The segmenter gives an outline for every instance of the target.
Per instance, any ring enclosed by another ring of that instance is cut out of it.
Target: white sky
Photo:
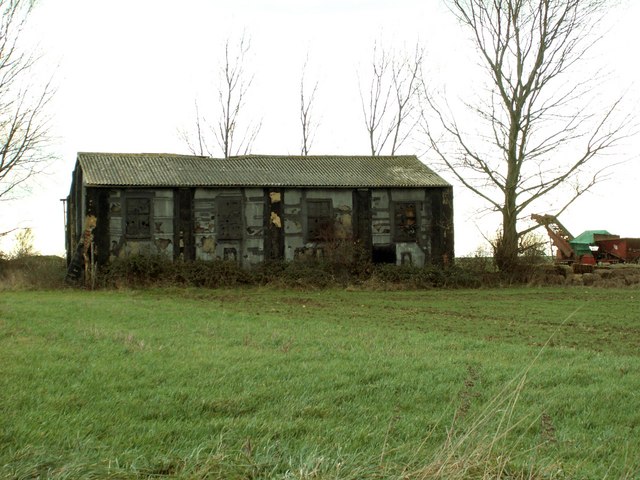
[[[440,0],[41,0],[31,19],[29,35],[44,54],[43,76],[53,73],[58,89],[53,110],[52,132],[59,138],[54,148],[59,160],[32,185],[31,193],[18,201],[0,203],[0,232],[15,226],[33,227],[37,251],[46,254],[64,254],[63,208],[59,199],[67,196],[77,151],[189,153],[177,132],[192,125],[195,99],[205,112],[217,87],[217,71],[225,39],[233,41],[245,33],[252,38],[249,68],[255,75],[245,114],[250,119],[262,119],[263,126],[251,152],[269,154],[299,154],[301,136],[298,116],[300,76],[305,57],[309,56],[307,75],[309,82],[319,81],[315,112],[320,123],[311,154],[368,154],[356,73],[365,71],[375,39],[382,38],[386,46],[412,49],[418,40],[427,48],[426,70],[434,83],[447,85],[448,92],[465,92],[473,80],[469,67],[474,61],[475,51]],[[613,178],[579,201],[560,218],[575,235],[587,229],[605,229],[623,236],[640,237],[640,224],[633,199],[640,183],[639,139],[635,138],[615,160],[632,159],[614,173]],[[640,98],[640,57],[634,53],[640,42],[640,1],[628,0],[610,17],[613,26],[599,46],[599,59],[611,73],[609,88],[614,95],[629,90],[629,98]],[[456,254],[470,254],[498,229],[499,218],[477,215],[478,200],[455,185]],[[421,153],[409,144],[402,153]],[[5,238],[0,250],[9,251],[9,238]],[[439,171],[447,180],[454,181],[450,173]],[[628,108],[637,110],[637,102]]]

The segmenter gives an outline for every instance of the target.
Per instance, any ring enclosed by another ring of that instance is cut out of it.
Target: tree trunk
[[[510,111],[510,119],[508,143],[508,148],[506,157],[507,163],[507,175],[503,190],[504,202],[501,210],[503,218],[501,235],[496,244],[495,262],[501,272],[513,272],[517,265],[518,259],[518,244],[519,234],[517,228],[517,202],[520,173],[520,165],[518,154],[520,143],[519,133],[521,129],[522,120],[521,99],[517,98],[512,108],[509,104],[505,105]]]
[[[516,268],[518,261],[518,233],[516,225],[516,215],[510,214],[507,210],[503,210],[503,222],[501,236],[497,239],[495,247],[495,257],[496,265],[501,272],[512,272]]]
[[[516,268],[518,260],[518,254],[519,234],[517,228],[517,180],[517,169],[515,161],[511,161],[508,169],[507,184],[504,190],[504,204],[501,210],[502,214],[502,231],[500,237],[496,240],[495,255],[496,265],[501,272],[512,272]]]

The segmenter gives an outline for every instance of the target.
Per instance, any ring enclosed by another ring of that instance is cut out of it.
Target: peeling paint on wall
[[[352,218],[352,209],[347,205],[340,205],[335,211],[334,235],[336,239],[341,240],[351,239],[353,237]]]
[[[195,233],[213,233],[214,231],[215,225],[213,221],[208,222],[200,220],[196,222],[195,227]],[[212,215],[211,220],[215,219]]]
[[[301,222],[295,219],[288,219],[288,220],[285,226],[285,230],[288,235],[298,235],[302,236],[303,231],[302,225]]]
[[[247,227],[246,230],[247,234],[252,237],[257,236],[262,236],[263,234],[264,229],[259,227]]]
[[[421,247],[415,243],[409,242],[404,243],[396,243],[396,257],[398,265],[407,265],[420,266],[424,265],[425,257],[425,253]]]
[[[374,222],[372,226],[374,233],[387,234],[391,233],[390,232],[390,227],[389,223],[388,223],[384,221],[380,222]]]
[[[270,220],[272,224],[276,226],[278,228],[282,228],[282,224],[281,219],[276,212],[271,212],[270,216]]]
[[[207,236],[206,237],[202,237],[200,241],[200,246],[203,252],[207,254],[214,254],[215,252],[216,245],[215,241],[213,237]]]
[[[269,195],[271,204],[277,203],[281,201],[281,196],[280,192],[270,192]]]
[[[163,253],[167,253],[167,248],[173,243],[170,239],[156,238],[154,242],[158,251]]]

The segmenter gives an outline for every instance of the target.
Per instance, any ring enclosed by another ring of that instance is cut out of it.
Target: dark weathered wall
[[[429,240],[431,252],[431,256],[428,263],[435,265],[444,266],[451,265],[455,258],[454,245],[453,191],[451,187],[443,187],[445,188],[431,189],[427,191],[427,197],[429,200],[432,217]]]
[[[167,188],[88,188],[85,195],[70,195],[69,211],[78,219],[87,213],[94,213],[98,219],[94,235],[100,264],[111,258],[140,254],[163,255],[171,259],[230,260],[249,266],[269,260],[335,256],[340,249],[348,250],[356,240],[377,261],[411,264],[417,266],[428,264],[446,264],[453,259],[453,216],[451,188],[364,189],[258,188]],[[140,205],[145,219],[140,225],[128,225],[127,215],[136,205]],[[320,212],[330,216],[330,228],[318,232],[318,214],[312,212]],[[84,208],[77,213],[77,202]]]
[[[450,263],[454,259],[452,190],[451,186],[442,188],[416,189],[372,189],[372,247],[374,261],[388,262],[418,266],[430,264],[441,265]],[[415,210],[415,235],[409,239],[398,232],[398,221],[399,207],[405,205]]]
[[[85,216],[91,215],[96,217],[97,221],[93,232],[94,242],[94,251],[98,264],[103,265],[107,263],[110,257],[109,246],[109,190],[102,188],[86,188],[86,209]]]
[[[194,201],[195,223],[195,246],[197,259],[206,260],[222,259],[239,261],[242,265],[252,265],[264,261],[263,237],[264,225],[264,193],[262,188],[235,188],[217,189],[197,188],[195,194]],[[240,209],[236,215],[236,209],[239,205]]]
[[[174,196],[173,189],[110,189],[108,202],[109,222],[109,251],[111,257],[123,257],[138,254],[144,254],[163,255],[173,259],[174,251]],[[151,220],[149,227],[149,234],[140,238],[131,238],[126,234],[125,215],[128,201],[134,201],[140,198],[148,198],[150,202]]]
[[[338,248],[340,242],[352,240],[353,236],[352,221],[353,200],[352,191],[347,189],[286,189],[284,198],[285,259],[289,261],[302,257],[322,257],[330,254],[330,250]],[[323,238],[309,238],[309,203],[330,199],[331,209],[332,228],[324,233]]]
[[[75,253],[78,246],[80,236],[82,235],[84,218],[86,213],[85,196],[85,192],[82,179],[83,181],[82,169],[77,165],[72,174],[72,179],[70,191],[67,200],[67,218],[66,231],[67,263],[70,263]]]
[[[264,261],[279,261],[284,259],[285,244],[284,227],[284,203],[285,189],[279,188],[264,188],[263,217]]]

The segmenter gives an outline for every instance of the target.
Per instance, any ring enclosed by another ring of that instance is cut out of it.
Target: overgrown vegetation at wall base
[[[404,288],[479,287],[482,282],[482,275],[476,271],[464,268],[438,268],[434,267],[420,268],[408,266],[384,265],[373,265],[368,262],[339,262],[312,260],[289,262],[269,262],[246,269],[233,262],[217,260],[213,261],[174,262],[165,257],[135,255],[125,258],[117,258],[96,273],[96,282],[90,282],[92,288],[108,288],[194,287],[213,288],[244,286],[262,286],[267,285],[308,289],[317,289],[358,285],[373,288]],[[65,260],[59,257],[30,256],[10,259],[0,259],[0,290],[41,289],[57,289],[70,286],[83,287],[84,283],[65,283]]]
[[[640,416],[639,293],[637,289],[531,288],[410,291],[311,290],[260,288],[214,290],[181,288],[113,291],[2,292],[0,307],[0,478],[141,478],[424,479],[564,479],[639,478]]]
[[[161,256],[133,256],[122,259],[116,259],[100,272],[98,282],[102,286],[111,287],[185,286],[215,288],[242,285],[276,285],[288,287],[319,288],[366,284],[402,284],[407,288],[458,287],[475,287],[480,285],[480,277],[472,272],[464,269],[452,268],[445,269],[433,267],[420,268],[408,266],[384,265],[374,265],[368,262],[335,262],[323,260],[305,260],[290,262],[270,262],[257,265],[250,269],[244,269],[233,262],[213,261],[173,262]]]
[[[29,256],[0,260],[0,290],[47,289],[58,289],[66,287],[85,287],[93,289],[179,287],[217,288],[247,286],[269,286],[307,290],[346,287],[373,290],[408,290],[440,288],[472,288],[523,285],[550,285],[620,287],[640,285],[640,265],[619,265],[597,268],[592,273],[574,274],[569,266],[524,261],[518,268],[506,273],[495,271],[490,258],[457,258],[456,265],[445,268],[402,266],[355,261],[335,261],[308,259],[291,262],[273,262],[260,264],[248,269],[228,261],[213,261],[175,262],[165,257],[136,255],[115,259],[96,273],[94,282],[65,282],[65,260],[59,257]]]
[[[558,285],[612,287],[640,285],[640,267],[636,265],[623,265],[603,266],[592,274],[574,274],[570,266],[564,265],[555,265],[548,259],[538,257],[522,259],[521,263],[507,272],[497,272],[490,257],[457,259],[455,266],[418,268],[409,265],[373,264],[368,261],[350,260],[333,261],[325,259],[307,259],[290,262],[270,262],[257,265],[249,269],[243,268],[235,263],[218,260],[214,261],[175,262],[160,256],[132,256],[114,260],[98,274],[97,286],[111,288],[135,288],[160,286],[220,288],[247,285],[259,286],[270,285],[288,288],[317,289],[337,287],[352,287],[379,290],[448,288],[471,288],[516,285]]]

